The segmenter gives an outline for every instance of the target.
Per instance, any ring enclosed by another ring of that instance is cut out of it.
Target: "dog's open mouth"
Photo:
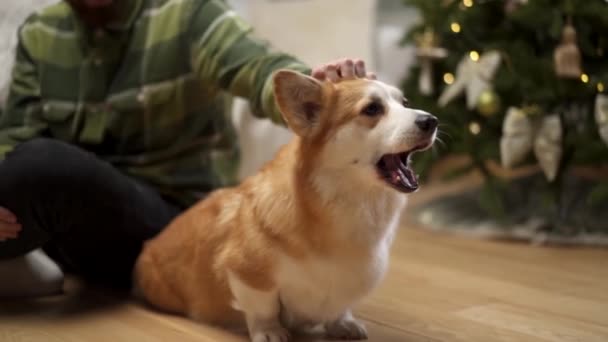
[[[382,180],[400,192],[409,193],[416,191],[419,187],[418,180],[416,175],[410,166],[410,158],[413,153],[421,149],[423,147],[400,153],[383,155],[377,163],[376,167]]]

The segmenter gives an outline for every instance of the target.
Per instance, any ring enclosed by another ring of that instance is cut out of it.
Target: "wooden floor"
[[[538,247],[516,243],[480,241],[432,233],[409,226],[401,230],[394,246],[390,271],[382,286],[356,309],[356,314],[367,323],[371,341],[389,342],[400,341],[608,341],[608,250],[581,248]],[[137,304],[96,289],[68,289],[68,295],[36,300],[0,302],[0,341],[92,341],[245,341],[244,337],[183,319],[151,311]],[[299,338],[301,342],[315,338]]]

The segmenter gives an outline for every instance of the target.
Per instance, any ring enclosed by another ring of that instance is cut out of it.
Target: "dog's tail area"
[[[186,309],[184,302],[182,299],[171,286],[167,278],[163,276],[163,272],[156,261],[152,252],[147,251],[145,247],[137,261],[133,274],[133,286],[132,293],[135,298],[153,306],[161,310],[176,313],[184,313]]]

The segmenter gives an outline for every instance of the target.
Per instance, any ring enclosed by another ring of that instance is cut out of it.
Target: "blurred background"
[[[451,191],[437,195],[411,212],[410,217],[427,228],[485,237],[506,237],[528,241],[602,245],[608,244],[608,95],[608,57],[608,3],[604,0],[227,0],[229,4],[253,25],[259,37],[267,40],[278,49],[294,54],[311,66],[346,56],[363,58],[383,81],[401,87],[413,105],[437,115],[441,122],[440,140],[432,151],[416,156],[415,167],[427,184],[461,184]],[[238,100],[234,106],[234,118],[243,150],[240,177],[245,177],[256,171],[292,135],[287,130],[251,116],[246,101]],[[4,99],[9,73],[16,28],[28,13],[55,0],[3,0],[0,23],[3,39],[0,43],[0,102]]]
[[[606,1],[544,0],[330,0],[232,1],[233,6],[252,23],[260,35],[279,48],[295,54],[312,65],[344,56],[358,56],[366,60],[383,81],[400,86],[413,105],[441,117],[440,140],[433,151],[418,155],[414,165],[425,181],[458,183],[457,190],[436,196],[411,212],[417,222],[434,230],[456,232],[479,237],[503,237],[540,243],[552,243],[606,245],[608,233],[608,175],[608,99],[605,88],[608,83],[608,60],[604,54],[608,46],[608,6]],[[245,176],[257,169],[290,134],[265,122],[251,119],[243,104],[237,104],[235,119],[246,149],[240,175]],[[464,180],[472,175],[478,176],[476,181]]]

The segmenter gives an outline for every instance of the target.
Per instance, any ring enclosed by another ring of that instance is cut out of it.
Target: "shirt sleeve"
[[[190,30],[192,37],[192,56],[193,68],[203,82],[208,82],[234,95],[248,99],[255,116],[269,118],[276,123],[284,124],[282,117],[276,106],[273,93],[273,84],[271,78],[274,71],[285,68],[310,74],[311,69],[306,65],[294,57],[284,53],[272,51],[269,45],[253,37],[251,27],[222,1],[218,0],[201,1],[199,6],[194,10]]]
[[[24,45],[22,34],[22,28],[19,33],[19,40],[16,53],[16,59],[12,71],[12,77],[5,109],[0,114],[0,160],[19,143],[36,137],[40,135],[46,130],[47,126],[41,118],[42,110],[40,94],[40,86],[36,64],[27,51]]]

